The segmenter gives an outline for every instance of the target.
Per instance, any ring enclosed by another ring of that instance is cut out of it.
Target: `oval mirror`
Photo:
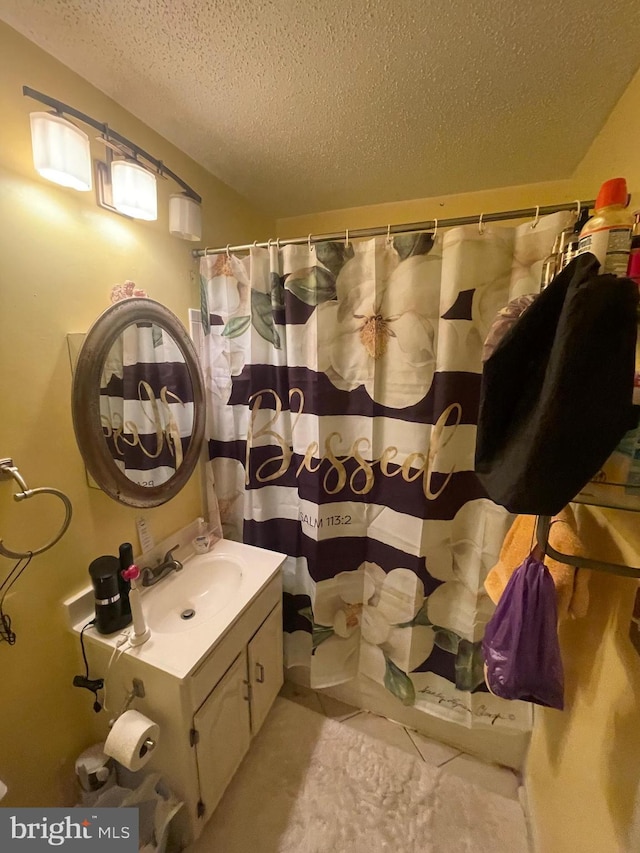
[[[73,379],[72,410],[76,439],[87,469],[101,489],[117,501],[136,507],[152,507],[166,502],[177,494],[191,475],[198,460],[204,432],[205,412],[203,382],[196,351],[183,325],[167,308],[149,298],[129,298],[113,304],[99,317],[88,332],[79,354]]]

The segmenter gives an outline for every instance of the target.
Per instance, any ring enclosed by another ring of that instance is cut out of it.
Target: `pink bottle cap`
[[[137,580],[140,576],[140,571],[137,565],[133,564],[121,572],[122,577],[126,580]]]

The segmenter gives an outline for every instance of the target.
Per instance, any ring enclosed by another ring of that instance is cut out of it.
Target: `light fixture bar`
[[[113,130],[105,123],[101,123],[84,113],[56,99],[39,92],[27,86],[23,86],[23,95],[34,99],[55,110],[57,114],[69,116],[81,121],[97,130],[108,140],[114,141],[128,147],[135,157],[141,158],[153,166],[159,175],[169,177],[179,185],[190,198],[201,204],[202,199],[192,188],[162,162],[127,138]]]

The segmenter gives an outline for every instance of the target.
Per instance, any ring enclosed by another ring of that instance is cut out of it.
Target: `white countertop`
[[[215,646],[234,622],[246,609],[277,573],[287,555],[228,540],[220,540],[209,553],[231,558],[243,564],[240,582],[232,597],[221,609],[199,624],[171,633],[161,633],[152,631],[150,639],[140,646],[126,648],[122,653],[182,679],[189,675],[199,663]],[[108,635],[99,634],[93,626],[84,631],[84,640],[114,649],[123,633],[133,629],[131,625],[122,631]],[[79,634],[86,622],[93,617],[93,595],[90,587],[88,596],[80,598],[86,605],[81,618],[74,619],[73,631]],[[169,579],[160,581],[157,586],[147,588],[142,591],[142,607],[144,612],[146,598]],[[182,574],[189,571],[190,561],[199,559],[195,555],[184,562],[183,572],[176,574],[173,582],[177,585]],[[76,618],[79,613],[78,600],[73,611]]]

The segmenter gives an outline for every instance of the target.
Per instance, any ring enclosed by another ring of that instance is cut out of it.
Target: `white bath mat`
[[[279,698],[199,841],[191,848],[197,853],[527,853],[525,822],[518,802],[487,791],[397,749],[285,699]]]

